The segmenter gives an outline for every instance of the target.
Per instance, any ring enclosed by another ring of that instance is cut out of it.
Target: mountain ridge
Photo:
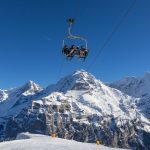
[[[138,97],[143,97],[146,93],[146,95],[150,95],[150,72],[146,72],[144,76],[142,77],[126,77],[117,81],[114,82],[110,84],[110,86],[116,88],[125,93],[131,96]]]

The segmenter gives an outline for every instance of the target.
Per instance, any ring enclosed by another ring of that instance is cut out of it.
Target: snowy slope
[[[92,144],[77,142],[72,140],[68,140],[56,138],[52,138],[48,136],[40,135],[37,134],[37,135],[25,133],[17,136],[19,140],[18,140],[7,142],[0,143],[0,150],[55,150],[53,149],[58,150],[93,150],[120,150],[116,148],[110,148],[100,145]],[[25,140],[24,138],[25,136]]]

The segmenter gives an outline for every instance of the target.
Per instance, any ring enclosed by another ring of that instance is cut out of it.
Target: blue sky
[[[54,0],[1,0],[0,3],[0,88],[5,89],[22,85],[29,80],[32,80],[44,86],[57,82],[61,77],[71,73],[75,70],[82,69],[86,70],[95,57],[97,53],[115,27],[121,19],[123,15],[131,4],[133,0]],[[142,76],[145,72],[150,70],[150,22],[150,0],[137,0],[133,9],[106,46],[89,71],[99,79],[105,82],[111,82],[119,79],[125,76]],[[62,56],[61,52],[62,40],[67,34],[67,26],[66,19],[70,17],[76,17],[76,23],[73,28],[73,34],[82,35],[88,39],[88,46],[90,53],[86,61],[84,62],[74,59],[70,62],[66,61],[65,57]]]

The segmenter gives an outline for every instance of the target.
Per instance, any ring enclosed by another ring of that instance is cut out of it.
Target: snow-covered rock
[[[0,90],[0,103],[4,102],[8,97],[8,94],[6,90]]]

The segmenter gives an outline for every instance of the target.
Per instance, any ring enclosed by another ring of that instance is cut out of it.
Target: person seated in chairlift
[[[63,49],[64,53],[67,57],[68,60],[71,60],[73,56],[72,57],[71,51],[73,50],[74,46],[73,44],[71,48],[68,47],[68,45],[65,45]]]
[[[67,57],[69,55],[70,51],[69,47],[66,45],[65,45],[62,51],[62,53],[64,53]]]
[[[75,46],[72,52],[72,55],[75,56],[75,55],[78,56],[80,52],[80,47],[78,45],[76,48]]]
[[[80,57],[86,57],[88,52],[87,49],[82,46],[81,45],[80,52]]]
[[[85,57],[88,55],[88,51],[89,50],[85,49]]]
[[[75,45],[72,45],[70,49],[70,56],[72,56],[73,57],[76,51],[76,49]]]
[[[80,53],[80,46],[77,46],[76,51],[76,55],[79,55]]]

